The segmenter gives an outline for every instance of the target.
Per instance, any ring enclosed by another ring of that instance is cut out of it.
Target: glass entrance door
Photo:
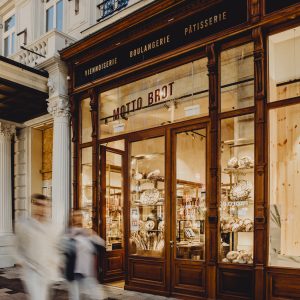
[[[124,154],[125,152],[118,149],[110,148],[106,146],[100,146],[100,164],[101,168],[100,173],[101,195],[100,200],[101,204],[101,219],[100,230],[102,235],[106,241],[106,250],[103,254],[102,265],[102,281],[109,281],[123,279],[124,275],[124,192]]]
[[[206,162],[207,132],[206,128],[188,127],[183,130],[173,132],[172,139],[172,176],[172,217],[171,235],[172,239],[170,242],[171,249],[172,291],[175,293],[193,293],[198,295],[205,292],[205,230],[206,208]]]
[[[128,168],[129,182],[128,201],[129,221],[128,227],[128,287],[142,285],[149,290],[155,288],[157,292],[165,293],[198,296],[204,295],[206,291],[205,284],[206,271],[205,266],[205,244],[206,198],[206,187],[207,169],[206,165],[207,133],[206,127],[198,125],[168,131],[164,129],[159,131],[142,133],[138,135],[132,135],[128,141]]]

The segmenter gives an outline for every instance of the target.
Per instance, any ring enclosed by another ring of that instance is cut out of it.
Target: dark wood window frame
[[[207,274],[207,294],[215,295],[215,283],[217,280],[219,288],[223,287],[218,276],[222,275],[218,269],[218,234],[219,222],[218,218],[219,192],[220,152],[219,154],[220,124],[222,119],[254,113],[255,117],[255,194],[256,201],[255,205],[254,262],[253,266],[229,266],[225,269],[229,272],[244,270],[251,270],[250,278],[255,286],[253,293],[254,299],[261,299],[262,285],[265,280],[264,268],[268,272],[285,272],[284,268],[268,267],[268,260],[268,217],[268,209],[269,201],[267,188],[268,184],[268,173],[266,169],[268,162],[268,148],[265,143],[268,139],[268,116],[271,109],[300,103],[300,97],[293,98],[267,103],[268,71],[266,61],[268,54],[266,45],[268,37],[272,33],[282,31],[292,27],[295,21],[290,21],[285,25],[285,29],[274,28],[273,31],[265,32],[259,27],[252,30],[250,37],[249,32],[238,38],[230,38],[227,42],[221,41],[207,46],[205,51],[201,48],[184,54],[175,62],[171,60],[165,62],[160,66],[146,68],[142,71],[126,78],[122,77],[118,83],[105,83],[100,87],[93,88],[90,92],[94,98],[94,103],[99,101],[99,95],[106,90],[143,78],[204,57],[208,57],[209,95],[209,116],[178,123],[170,124],[164,127],[168,132],[183,125],[190,125],[208,122],[211,136],[210,145],[210,169],[211,177],[209,190],[210,194],[207,215],[207,227],[209,232],[207,236],[212,246],[206,254]],[[254,84],[255,92],[254,96],[255,102],[254,106],[227,112],[220,112],[220,78],[219,74],[220,66],[220,52],[252,41],[254,44],[255,73]],[[94,229],[98,230],[98,219],[99,209],[97,199],[99,195],[99,183],[97,178],[99,173],[98,152],[99,144],[121,139],[126,139],[131,135],[137,133],[129,133],[103,139],[99,139],[95,133],[98,129],[98,118],[95,119],[96,114],[95,106],[91,109],[93,125],[97,127],[93,131],[93,138],[92,142],[80,144],[78,134],[80,130],[81,119],[78,109],[79,101],[90,95],[85,92],[70,97],[75,104],[74,113],[72,117],[73,129],[73,159],[74,167],[73,178],[74,208],[79,207],[79,185],[81,148],[93,146],[93,166],[96,162],[95,172],[93,172],[93,181],[94,189],[93,204],[96,205],[93,217]],[[219,295],[223,296],[228,293],[221,291]],[[141,131],[143,132],[156,130],[156,128]],[[261,244],[267,245],[260,251]],[[292,269],[291,274],[297,272]],[[125,243],[128,238],[125,235]]]

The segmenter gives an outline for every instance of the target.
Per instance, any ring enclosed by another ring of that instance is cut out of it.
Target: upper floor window
[[[4,24],[3,43],[3,52],[5,57],[12,55],[15,51],[15,16],[14,14],[5,18],[4,16]]]
[[[112,14],[116,11],[121,9],[127,6],[129,1],[130,0],[102,0],[99,5],[98,3],[98,7],[100,10],[100,18],[97,20],[99,20],[106,17],[107,16]]]
[[[47,0],[46,3],[46,33],[54,28],[55,28],[60,31],[64,30],[63,29],[63,0]]]

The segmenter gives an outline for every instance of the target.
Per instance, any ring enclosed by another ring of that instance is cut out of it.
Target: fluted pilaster
[[[11,142],[12,136],[15,131],[15,126],[4,122],[0,122],[0,267],[8,267],[13,265],[14,261],[11,255],[13,247],[13,238],[12,215],[12,194],[11,153]]]
[[[63,229],[68,223],[70,204],[70,171],[71,167],[70,160],[70,115],[69,102],[67,97],[57,96],[57,97],[48,99],[48,111],[53,117],[54,122],[53,129],[53,154],[52,177],[52,221]]]

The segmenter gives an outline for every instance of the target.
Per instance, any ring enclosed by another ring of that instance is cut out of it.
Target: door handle
[[[174,242],[172,241],[170,241],[170,247],[173,248],[174,244]]]

